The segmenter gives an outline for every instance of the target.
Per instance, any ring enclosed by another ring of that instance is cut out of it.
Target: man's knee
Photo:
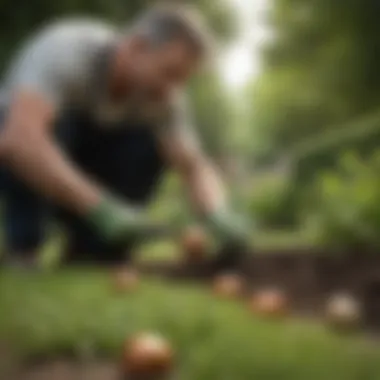
[[[17,230],[17,226],[16,228],[6,235],[5,242],[5,248],[9,254],[30,255],[35,255],[43,244],[43,237],[39,234],[34,233],[34,231]]]
[[[13,213],[12,209],[9,209],[4,218],[5,246],[8,252],[36,252],[41,247],[44,242],[45,236],[45,224],[39,213],[33,214],[23,213],[18,210]]]
[[[9,176],[4,183],[3,194],[4,205],[3,222],[5,246],[8,252],[30,252],[37,251],[44,241],[47,218],[48,213],[47,206],[40,198],[15,179]]]

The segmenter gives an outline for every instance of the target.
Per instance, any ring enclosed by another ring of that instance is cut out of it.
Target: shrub
[[[293,188],[292,184],[289,178],[279,177],[274,176],[256,183],[250,201],[250,213],[260,228],[287,228],[294,227],[297,222],[298,207],[297,206],[297,190]]]
[[[380,166],[380,152],[376,152],[371,159],[364,161],[354,154],[350,153],[343,155],[339,162],[337,170],[322,173],[315,182],[313,194],[309,199],[314,201],[308,208],[307,216],[308,222],[313,224],[317,231],[321,243],[340,248],[353,248],[353,246],[380,248],[380,180],[379,176]]]

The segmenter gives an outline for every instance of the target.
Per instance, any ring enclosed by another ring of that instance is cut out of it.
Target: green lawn
[[[139,262],[165,261],[169,261],[180,260],[183,255],[180,244],[169,240],[160,240],[162,241],[146,244],[140,248],[136,254],[136,260]]]
[[[280,380],[380,380],[380,349],[375,349],[358,337],[340,337],[330,334],[319,324],[292,320],[280,322],[263,321],[253,317],[241,303],[217,300],[207,291],[196,286],[168,284],[156,279],[146,279],[142,282],[141,289],[134,294],[126,295],[114,294],[111,289],[109,277],[102,273],[73,271],[64,273],[24,274],[0,273],[0,342],[10,342],[14,353],[21,357],[40,355],[80,354],[90,353],[117,358],[124,339],[132,334],[143,330],[158,331],[169,338],[177,351],[179,380]]]

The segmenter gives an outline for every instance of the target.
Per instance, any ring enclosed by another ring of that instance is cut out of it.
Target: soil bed
[[[7,374],[2,374],[1,379],[4,380],[123,380],[115,363],[104,361],[83,363],[62,359],[58,359],[36,364],[23,367],[25,368],[9,370]]]
[[[357,297],[364,311],[364,324],[367,329],[380,330],[380,255],[364,253],[338,254],[338,253],[301,250],[301,251],[255,253],[240,267],[239,272],[246,278],[252,289],[259,289],[265,287],[278,287],[287,293],[294,311],[298,313],[311,313],[315,315],[320,313],[327,298],[335,292],[347,292]],[[185,280],[208,281],[214,277],[215,273],[208,264],[198,264],[190,265],[182,263],[169,262],[153,262],[141,264],[140,269],[144,273],[163,276],[175,280]]]

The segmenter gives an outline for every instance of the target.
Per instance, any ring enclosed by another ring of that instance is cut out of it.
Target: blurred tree
[[[380,10],[380,2],[375,0],[350,0],[344,1],[318,0],[276,0],[269,16],[275,32],[274,38],[264,47],[264,71],[258,81],[250,86],[249,95],[252,100],[252,109],[251,120],[253,132],[257,143],[256,149],[262,152],[273,153],[287,151],[305,138],[322,134],[333,125],[338,128],[349,120],[356,118],[377,108],[380,100],[380,73],[378,69],[380,49],[378,14]]]
[[[214,72],[207,72],[195,80],[191,87],[191,91],[192,105],[195,112],[193,119],[199,136],[201,137],[204,148],[214,157],[222,157],[229,147],[229,139],[232,133],[233,107],[227,93],[227,91],[224,87],[220,77]]]

